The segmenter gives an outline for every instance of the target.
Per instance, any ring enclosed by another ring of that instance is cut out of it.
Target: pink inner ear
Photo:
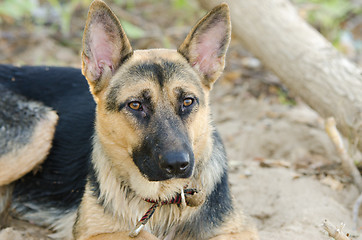
[[[91,62],[89,69],[95,76],[99,78],[102,73],[104,66],[106,65],[112,70],[114,69],[113,60],[113,56],[115,53],[115,43],[110,40],[110,33],[105,31],[103,24],[92,24],[90,31],[91,35],[90,36],[90,44],[89,46],[92,53]]]
[[[195,50],[197,56],[193,65],[199,68],[200,71],[207,75],[209,75],[217,71],[221,66],[220,60],[218,54],[219,51],[222,46],[221,45],[226,33],[226,27],[224,22],[218,22],[215,26],[205,31],[198,39]]]

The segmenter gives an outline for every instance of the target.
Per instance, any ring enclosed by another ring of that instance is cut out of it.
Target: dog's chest
[[[150,232],[156,236],[160,239],[167,240],[175,239],[175,234],[184,223],[189,219],[190,219],[195,212],[196,208],[185,206],[187,207],[182,207],[176,204],[166,205],[160,206],[156,208],[154,213],[147,223],[145,224],[144,229]],[[137,210],[132,211],[130,207],[128,210],[130,215],[137,213],[136,222],[134,222],[134,217],[130,217],[130,223],[131,227],[133,223],[133,230],[136,226],[138,221],[143,218],[148,211],[152,204],[145,202],[147,203],[140,203]]]

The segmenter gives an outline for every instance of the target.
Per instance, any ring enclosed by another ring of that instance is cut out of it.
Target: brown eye
[[[186,107],[191,106],[194,101],[195,100],[191,98],[187,98],[183,100],[183,106]]]
[[[136,101],[132,101],[134,102],[130,102],[128,106],[132,109],[135,110],[141,110],[142,109],[141,106],[142,106],[140,102]]]

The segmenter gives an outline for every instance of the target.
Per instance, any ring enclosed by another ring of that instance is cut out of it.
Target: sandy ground
[[[218,127],[224,139],[228,153],[231,173],[230,182],[237,202],[254,220],[259,230],[261,239],[289,240],[294,239],[330,239],[322,230],[321,224],[325,218],[339,227],[342,222],[346,224],[344,231],[353,235],[353,239],[362,239],[352,230],[352,207],[359,193],[356,187],[348,183],[348,179],[340,171],[338,158],[334,148],[323,128],[323,121],[313,110],[302,104],[292,107],[269,103],[263,100],[251,99],[244,99],[241,93],[236,99],[226,96],[220,96],[215,99],[215,119]]]

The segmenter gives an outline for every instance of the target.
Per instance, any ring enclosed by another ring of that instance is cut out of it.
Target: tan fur
[[[132,238],[128,236],[128,232],[124,232],[110,233],[102,234],[94,236],[88,239],[89,240],[120,240],[118,239],[127,240],[156,240],[158,239],[151,234],[145,231],[141,231],[139,235],[136,238]]]
[[[219,230],[216,236],[210,239],[211,240],[255,240],[259,239],[256,227],[248,222],[250,222],[247,218],[242,212],[241,210],[236,209],[233,215],[232,215],[226,219],[225,219],[223,224]]]
[[[203,68],[196,64],[191,67],[189,63],[198,60],[190,51],[197,45],[199,34],[191,34],[197,27],[192,30],[178,51],[165,49],[137,50],[114,73],[113,66],[102,66],[102,71],[100,77],[95,77],[89,67],[93,63],[91,59],[88,38],[91,30],[92,16],[99,14],[95,11],[106,12],[110,11],[102,1],[95,1],[91,6],[84,35],[82,56],[83,62],[82,70],[88,81],[94,98],[97,103],[94,145],[92,156],[92,162],[96,172],[100,195],[98,199],[88,182],[78,213],[78,218],[74,228],[74,237],[79,240],[91,240],[129,239],[128,234],[136,225],[138,221],[152,205],[143,199],[170,200],[186,186],[203,191],[194,200],[192,206],[181,208],[175,204],[162,206],[157,209],[137,239],[152,239],[177,240],[186,239],[181,235],[176,235],[176,226],[186,222],[194,216],[198,214],[206,197],[213,191],[216,183],[221,179],[226,163],[220,162],[210,157],[215,146],[211,135],[214,130],[210,123],[209,92],[213,84],[220,75],[224,67],[224,60],[229,38],[225,43],[219,57],[215,55],[216,65],[206,74]],[[137,125],[133,117],[118,111],[109,111],[107,104],[111,93],[116,97],[116,102],[124,102],[131,96],[137,95],[145,89],[149,90],[156,107],[155,112],[166,109],[167,114],[174,114],[173,105],[179,101],[175,93],[180,87],[203,96],[202,100],[205,104],[199,107],[196,113],[188,119],[186,129],[195,158],[194,172],[190,178],[172,179],[161,181],[150,181],[140,173],[132,158],[132,150],[140,144],[145,134]],[[161,63],[167,61],[175,63],[184,68],[184,73],[192,79],[199,79],[203,82],[199,85],[194,84],[184,76],[175,75],[161,89],[158,83],[147,77],[127,74],[132,66],[148,63]],[[258,239],[255,229],[249,225],[242,214],[234,213],[226,219],[216,233],[215,239]],[[217,12],[229,22],[228,8],[226,4],[222,4],[201,20],[199,24],[209,21],[209,16]],[[127,49],[119,58],[128,53],[132,49],[127,39],[123,39],[122,45],[116,45],[116,49]],[[134,193],[131,199],[127,194],[129,187]],[[114,14],[111,13],[112,24],[116,23]],[[230,35],[230,22],[227,27],[227,34]],[[119,25],[120,34],[125,37],[123,30]],[[114,59],[113,64],[117,65],[118,60]],[[223,154],[216,150],[214,154]],[[122,84],[122,88],[118,88],[118,84]]]
[[[42,163],[45,159],[51,147],[53,137],[58,117],[55,111],[49,111],[45,117],[38,122],[34,129],[34,132],[28,144],[19,149],[16,149],[4,155],[0,159],[0,186],[6,185],[20,178],[32,170],[38,165]]]

